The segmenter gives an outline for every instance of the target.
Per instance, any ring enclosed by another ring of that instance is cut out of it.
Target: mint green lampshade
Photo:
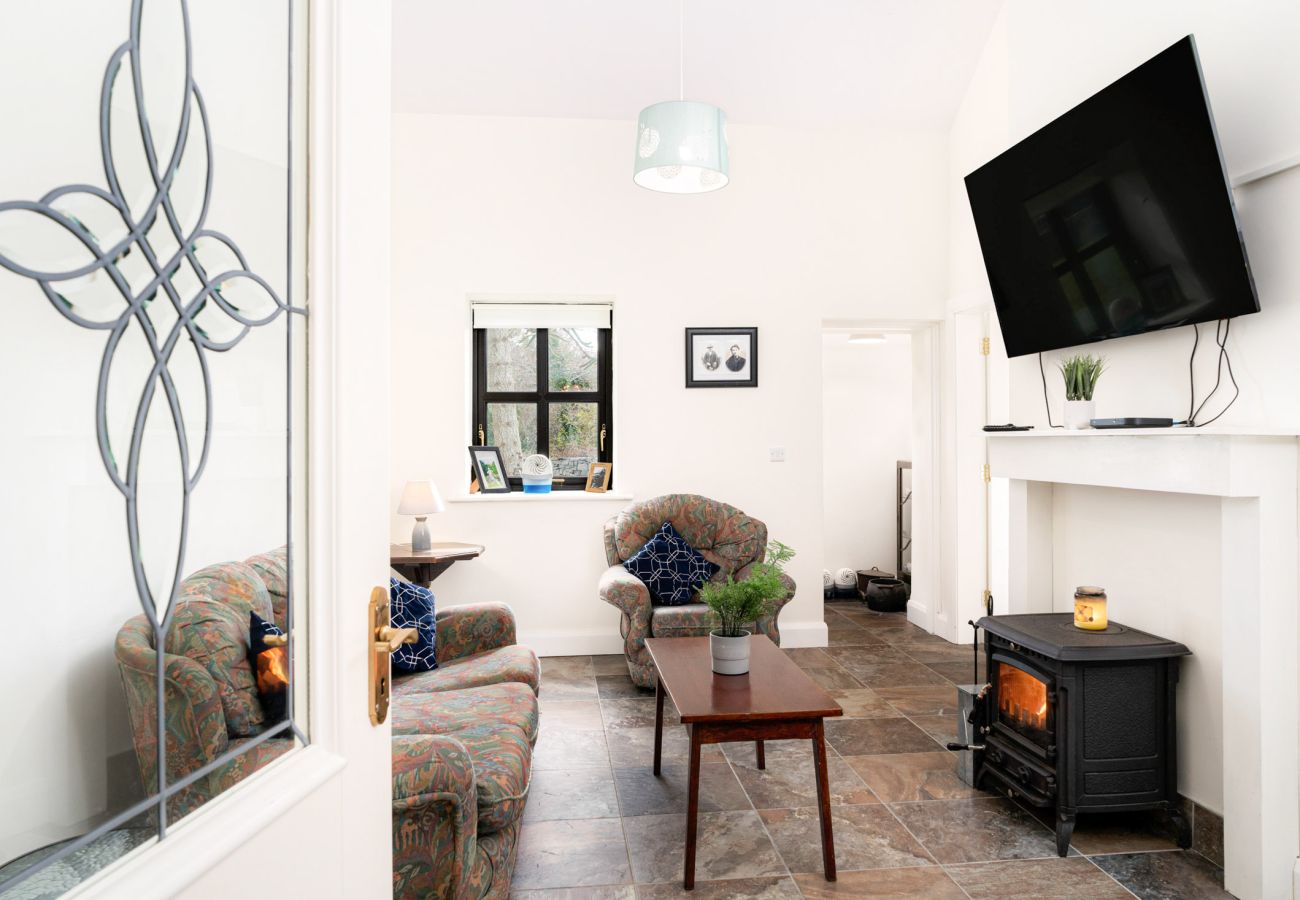
[[[719,108],[703,102],[679,100],[656,103],[643,109],[638,120],[634,180],[637,185],[656,191],[681,194],[709,192],[726,186],[729,179],[728,153],[725,130],[725,113]]]

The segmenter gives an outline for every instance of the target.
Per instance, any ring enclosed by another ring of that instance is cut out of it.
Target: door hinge
[[[991,469],[989,463],[984,463],[981,468],[981,474],[982,480],[986,483],[991,482]]]
[[[981,338],[980,347],[980,354],[984,356],[990,356],[990,339],[987,335]]]

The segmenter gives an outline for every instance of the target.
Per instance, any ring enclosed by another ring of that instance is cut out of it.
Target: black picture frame
[[[686,327],[685,332],[685,388],[695,388],[758,387],[759,344],[757,327]],[[740,354],[730,348],[716,354],[712,369],[707,369],[708,363],[696,351],[698,338],[716,338],[718,343],[730,343],[734,345],[739,341]],[[741,368],[734,369],[730,361],[738,355],[741,360]],[[747,341],[748,353],[743,352]]]
[[[511,493],[511,488],[505,465],[498,447],[486,445],[472,445],[468,447],[474,473],[479,485],[479,491],[484,494]],[[494,456],[497,472],[491,479],[491,484],[500,484],[489,488],[489,475],[484,468],[484,463],[480,454],[490,454]]]

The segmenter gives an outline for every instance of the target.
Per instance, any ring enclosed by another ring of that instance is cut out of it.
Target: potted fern
[[[1095,405],[1093,397],[1098,380],[1105,369],[1105,358],[1079,354],[1068,358],[1059,364],[1065,384],[1066,398],[1064,409],[1064,423],[1066,428],[1077,430],[1090,428],[1091,419],[1095,417]]]
[[[699,590],[700,600],[709,607],[719,625],[709,634],[713,672],[726,675],[739,675],[749,672],[750,632],[746,626],[769,614],[775,602],[785,596],[787,589],[781,578],[786,563],[795,556],[795,550],[778,541],[771,541],[764,562],[754,565],[748,578],[738,582],[729,574],[725,582],[708,582]]]

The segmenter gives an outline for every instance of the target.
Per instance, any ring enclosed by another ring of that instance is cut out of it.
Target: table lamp
[[[401,515],[415,516],[415,523],[412,533],[411,544],[414,552],[431,550],[431,537],[426,522],[426,515],[443,512],[444,504],[439,492],[432,481],[408,481],[405,486],[397,512]]]

